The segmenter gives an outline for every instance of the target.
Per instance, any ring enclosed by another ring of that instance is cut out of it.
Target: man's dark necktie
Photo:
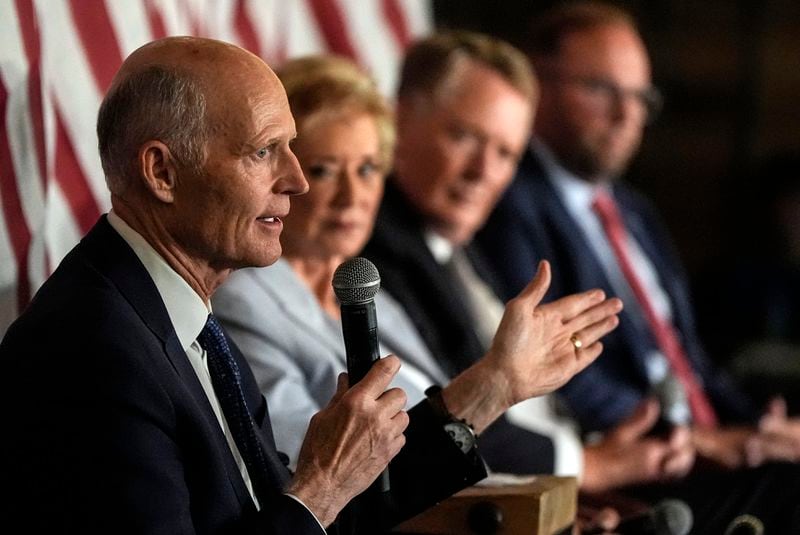
[[[269,469],[264,452],[256,435],[255,424],[247,406],[242,388],[240,370],[232,354],[221,327],[213,315],[209,315],[206,323],[198,338],[198,342],[205,349],[212,383],[226,420],[235,442],[241,454],[262,509],[266,504],[271,489],[267,482]]]

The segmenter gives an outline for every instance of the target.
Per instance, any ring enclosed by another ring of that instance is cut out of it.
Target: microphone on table
[[[349,382],[351,387],[359,381],[367,374],[374,362],[380,359],[378,343],[378,328],[374,297],[380,288],[380,275],[373,263],[362,257],[356,257],[342,263],[334,272],[332,284],[335,293],[340,303],[342,329],[344,338]],[[376,488],[381,492],[390,491],[389,472],[387,467],[381,474],[371,488]]]
[[[675,426],[690,426],[692,418],[687,396],[682,384],[674,374],[668,373],[664,378],[653,386],[651,392],[654,397],[659,401],[660,409],[659,419],[648,434],[667,437]]]
[[[744,514],[733,519],[724,533],[724,535],[763,535],[765,531],[764,526],[760,519],[752,515]]]
[[[644,512],[622,518],[614,533],[621,535],[687,535],[691,529],[693,524],[693,515],[691,509],[685,502],[675,499],[665,499],[655,505]],[[603,533],[595,530],[588,533]]]

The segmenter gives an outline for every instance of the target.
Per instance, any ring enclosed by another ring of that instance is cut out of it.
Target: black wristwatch
[[[445,404],[441,394],[442,388],[437,385],[433,385],[425,390],[425,394],[436,415],[441,419],[445,431],[455,443],[463,453],[467,453],[475,447],[477,436],[472,426],[464,420],[458,420],[449,411]]]

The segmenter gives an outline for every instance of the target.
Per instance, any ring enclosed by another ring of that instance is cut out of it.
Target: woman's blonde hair
[[[276,71],[285,88],[291,110],[297,124],[298,131],[301,136],[304,128],[312,127],[313,123],[321,118],[329,119],[344,116],[369,115],[375,118],[379,136],[381,162],[385,169],[390,169],[395,141],[395,130],[392,111],[384,97],[380,94],[373,79],[355,64],[346,58],[329,55],[319,55],[300,58],[289,61]]]

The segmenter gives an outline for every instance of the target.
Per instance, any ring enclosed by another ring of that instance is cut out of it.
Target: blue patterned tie
[[[256,435],[255,425],[246,403],[241,383],[241,374],[221,327],[213,315],[209,315],[206,323],[198,338],[198,342],[205,349],[213,387],[221,406],[228,425],[245,464],[256,494],[262,507],[265,505],[269,487],[265,480],[270,472],[263,449]]]

